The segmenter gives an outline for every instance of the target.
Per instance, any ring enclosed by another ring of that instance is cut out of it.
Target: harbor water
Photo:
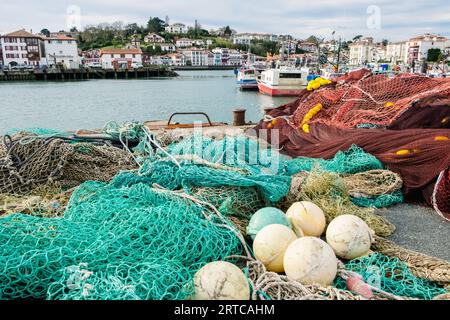
[[[243,108],[247,109],[246,120],[256,122],[263,116],[264,108],[277,106],[292,101],[294,97],[269,97],[254,91],[241,91],[236,87],[235,76],[232,70],[226,71],[178,71],[179,77],[130,80],[51,81],[45,82],[32,81],[26,82],[0,82],[0,135],[14,128],[27,128],[38,127],[68,130],[101,128],[107,121],[114,120],[120,123],[128,121],[166,120],[173,112],[205,112],[210,116],[211,121],[232,123],[232,109]],[[177,116],[173,121],[186,122],[204,119],[200,116]]]

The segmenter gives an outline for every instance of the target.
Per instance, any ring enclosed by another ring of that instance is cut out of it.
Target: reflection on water
[[[213,121],[232,122],[232,109],[247,108],[247,120],[255,122],[262,118],[264,108],[277,106],[292,101],[292,97],[274,98],[251,91],[241,91],[236,88],[233,70],[227,71],[179,71],[180,76],[175,78],[158,78],[147,80],[100,80],[56,82],[0,82],[0,134],[11,128],[48,127],[63,130],[82,128],[100,128],[109,120],[121,122],[128,121],[165,120],[174,112],[206,112]],[[194,121],[198,118],[185,116],[180,121]]]

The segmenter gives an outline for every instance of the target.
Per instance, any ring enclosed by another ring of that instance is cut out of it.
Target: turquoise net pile
[[[319,166],[321,170],[341,174],[355,174],[371,170],[384,169],[384,165],[375,157],[365,152],[356,145],[345,151],[340,151],[330,160],[303,157],[291,159],[273,149],[261,144],[260,141],[242,137],[225,138],[220,141],[194,135],[168,147],[170,154],[179,156],[188,155],[194,155],[209,162],[229,165],[247,170],[255,174],[261,174],[276,175],[278,180],[290,181],[284,177],[290,177],[302,171],[310,172]],[[399,189],[394,192],[372,197],[358,196],[351,197],[352,202],[359,206],[380,208],[389,206],[403,202],[403,195]],[[280,191],[285,192],[285,187]],[[271,188],[272,192],[277,189]]]
[[[259,208],[277,203],[289,193],[291,176],[300,171],[308,171],[318,164],[326,170],[342,173],[351,173],[383,167],[378,160],[356,147],[339,154],[332,160],[321,160],[305,158],[291,160],[272,149],[260,146],[257,140],[241,137],[216,140],[192,137],[169,147],[169,154],[150,151],[147,141],[139,145],[140,170],[119,172],[110,182],[88,181],[80,185],[74,192],[62,218],[44,218],[15,214],[0,219],[0,299],[34,298],[39,299],[184,299],[192,295],[192,279],[196,271],[207,263],[243,253],[243,247],[231,222],[216,216],[208,208],[174,194],[180,191],[215,205],[221,213],[229,217],[236,216],[247,218]],[[118,129],[111,124],[110,132]],[[136,137],[143,137],[140,132]]]
[[[119,176],[122,182],[113,181],[109,184],[98,182],[85,182],[74,192],[63,218],[39,218],[17,214],[0,219],[0,299],[34,298],[43,299],[185,299],[192,293],[192,279],[196,271],[208,262],[220,260],[227,256],[242,253],[242,246],[233,230],[222,225],[226,222],[210,215],[208,219],[204,216],[205,209],[193,203],[163,191],[158,191],[145,184],[128,182]]]
[[[346,264],[346,270],[352,271],[361,275],[365,282],[384,291],[397,296],[428,300],[432,300],[435,296],[447,293],[446,289],[434,282],[416,277],[410,271],[405,263],[395,257],[388,257],[379,253],[374,253],[370,255],[352,260]],[[335,281],[335,286],[340,289],[347,289],[346,281],[339,277]]]

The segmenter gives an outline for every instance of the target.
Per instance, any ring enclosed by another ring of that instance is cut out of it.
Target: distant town
[[[327,39],[312,36],[306,39],[297,39],[290,35],[282,35],[259,33],[239,33],[228,26],[213,30],[204,30],[196,20],[192,27],[182,23],[171,23],[167,16],[164,20],[157,18],[150,18],[146,26],[140,26],[135,23],[125,25],[120,22],[85,27],[81,32],[75,28],[55,32],[44,28],[37,33],[23,29],[0,35],[0,71],[29,70],[58,70],[88,68],[97,69],[137,69],[153,65],[177,67],[237,67],[250,63],[265,63],[279,60],[281,56],[299,66],[333,68],[338,72],[349,67],[368,66],[379,68],[382,64],[393,70],[423,73],[448,73],[450,58],[450,40],[437,34],[424,34],[398,42],[391,42],[387,39],[377,42],[373,38],[357,35],[351,39],[336,38],[333,34]]]

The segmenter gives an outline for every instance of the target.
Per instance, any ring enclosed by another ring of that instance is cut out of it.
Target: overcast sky
[[[370,1],[358,0],[156,0],[14,0],[0,0],[0,34],[23,28],[37,32],[44,28],[56,31],[67,28],[68,21],[84,26],[104,22],[122,21],[126,23],[136,22],[144,25],[150,16],[157,16],[163,19],[168,14],[171,23],[181,22],[192,26],[196,18],[204,29],[209,29],[229,25],[239,32],[257,32],[283,34],[290,34],[299,38],[305,38],[312,34],[330,38],[333,30],[348,39],[356,35],[373,36],[378,40],[387,39],[394,41],[405,39],[428,32],[450,36],[450,0],[376,0]],[[75,13],[80,10],[79,20]]]

